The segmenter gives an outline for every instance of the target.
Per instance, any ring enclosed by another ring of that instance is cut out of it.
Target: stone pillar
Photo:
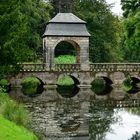
[[[89,70],[89,38],[85,38],[81,40],[80,47],[81,49],[80,54],[80,58],[81,62],[80,60],[81,66],[81,70]]]

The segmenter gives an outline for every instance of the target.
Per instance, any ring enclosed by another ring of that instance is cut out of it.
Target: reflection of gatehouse
[[[44,84],[49,85],[55,85],[59,76],[62,75],[70,75],[74,81],[75,82],[79,84],[81,86],[90,85],[93,80],[97,77],[103,77],[108,81],[110,81],[106,79],[110,79],[114,85],[122,84],[123,80],[125,79],[128,74],[132,77],[139,78],[140,66],[139,62],[135,64],[133,63],[96,63],[90,64],[89,61],[89,39],[90,35],[87,30],[86,27],[86,22],[80,19],[73,14],[71,13],[58,13],[53,19],[49,21],[47,25],[46,30],[43,36],[43,59],[44,59],[42,64],[23,64],[21,65],[23,69],[22,69],[20,73],[15,76],[10,78],[10,81],[13,86],[19,86],[22,79],[28,76],[33,76],[37,77],[41,80],[42,80]],[[74,55],[76,56],[76,63],[72,64],[55,64],[54,59],[55,55],[56,55],[63,52],[61,52],[64,48],[60,45],[64,43],[67,43],[73,46]]]

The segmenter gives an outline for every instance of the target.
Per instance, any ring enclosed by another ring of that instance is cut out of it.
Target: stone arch
[[[140,83],[140,81],[139,77],[135,76],[131,76],[130,74],[131,81],[132,79],[132,84],[135,84]],[[126,76],[124,80],[127,78]]]
[[[108,85],[112,85],[113,83],[113,82],[110,78],[103,76],[101,76],[105,81]]]
[[[70,76],[68,77],[72,78],[72,80],[73,80],[75,85],[79,85],[80,83],[79,79],[77,77],[70,73],[62,73],[58,75],[57,77],[57,81],[58,81],[59,77],[64,76]],[[57,83],[57,82],[56,81],[56,83]]]
[[[109,76],[108,72],[99,72],[95,74],[95,78],[99,77],[104,79],[107,84],[112,85],[114,83],[111,76]],[[93,78],[92,82],[94,80]]]
[[[80,51],[81,49],[79,43],[72,39],[60,39],[54,44],[53,53],[54,55],[52,56],[55,56],[55,50],[58,44],[63,43],[61,42],[66,42],[72,45],[74,48],[76,52],[76,63],[80,63]],[[54,61],[53,60],[53,62],[54,62]]]
[[[79,80],[75,77],[71,75],[69,75],[73,80],[76,85],[79,85],[80,84]]]
[[[44,85],[46,83],[37,75],[29,75],[31,74],[27,75],[29,74],[25,75],[21,78],[20,84],[22,80],[27,77],[34,77],[38,79],[41,83],[41,85]]]
[[[131,76],[133,77],[131,77],[133,82],[138,83],[140,83],[140,79],[137,77]]]
[[[140,86],[139,85],[140,81],[139,77],[130,75],[129,75],[126,77],[125,78],[122,84],[123,84],[124,88],[124,89],[127,93],[134,94],[140,91]]]

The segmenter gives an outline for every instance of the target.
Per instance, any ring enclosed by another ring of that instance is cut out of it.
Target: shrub
[[[7,93],[3,92],[4,91],[1,87],[0,94],[0,139],[5,140],[37,140],[37,138],[34,134],[30,132],[22,126],[27,126],[29,121],[29,113],[27,109],[21,104],[16,103],[14,100],[10,99],[10,98]],[[16,126],[19,125],[21,126]]]
[[[0,93],[0,114],[5,118],[16,123],[16,124],[26,126],[28,124],[29,120],[29,115],[28,115],[29,113],[28,112],[23,105],[17,103],[9,98],[9,96],[5,93]]]
[[[57,85],[62,86],[69,86],[74,85],[74,81],[73,80],[70,76],[64,75],[63,75],[59,77],[57,83]]]
[[[40,80],[35,77],[26,77],[26,78],[22,80],[21,85],[22,85],[22,89],[23,93],[30,96],[30,95],[34,95],[37,94],[38,88],[41,84]]]
[[[92,87],[92,90],[97,94],[105,94],[103,93],[106,88],[106,83],[104,79],[102,78],[97,78],[91,83]]]
[[[0,87],[1,87],[7,91],[8,91],[10,87],[10,83],[5,79],[1,79],[0,82]]]
[[[128,76],[123,82],[123,89],[127,92],[131,91],[133,88],[132,82],[133,82],[130,76]]]

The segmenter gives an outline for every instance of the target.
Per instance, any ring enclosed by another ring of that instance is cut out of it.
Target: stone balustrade
[[[56,64],[55,67],[55,71],[80,71],[80,64]]]
[[[90,71],[96,71],[94,72],[103,71],[109,71],[107,72],[112,71],[122,71],[123,73],[123,71],[127,72],[125,71],[131,72],[132,71],[136,71],[136,72],[140,70],[140,63],[93,63],[95,64],[90,64]]]
[[[98,71],[101,72],[107,71],[108,72],[112,72],[110,71],[115,72],[113,71],[117,72],[120,71],[125,72],[123,71],[128,72],[135,72],[140,71],[140,63],[92,63],[94,64],[89,64],[89,71],[98,72]],[[81,65],[79,64],[56,64],[52,67],[48,67],[44,64],[43,63],[41,64],[33,63],[35,64],[29,64],[25,63],[27,64],[20,64],[21,68],[22,68],[21,71],[51,71],[49,70],[58,71],[74,71],[72,72],[77,71],[81,71]]]
[[[26,64],[28,63],[24,64],[20,64],[21,68],[21,71],[46,71],[46,68],[44,64],[38,64],[40,63],[36,64],[38,63],[30,64]]]

